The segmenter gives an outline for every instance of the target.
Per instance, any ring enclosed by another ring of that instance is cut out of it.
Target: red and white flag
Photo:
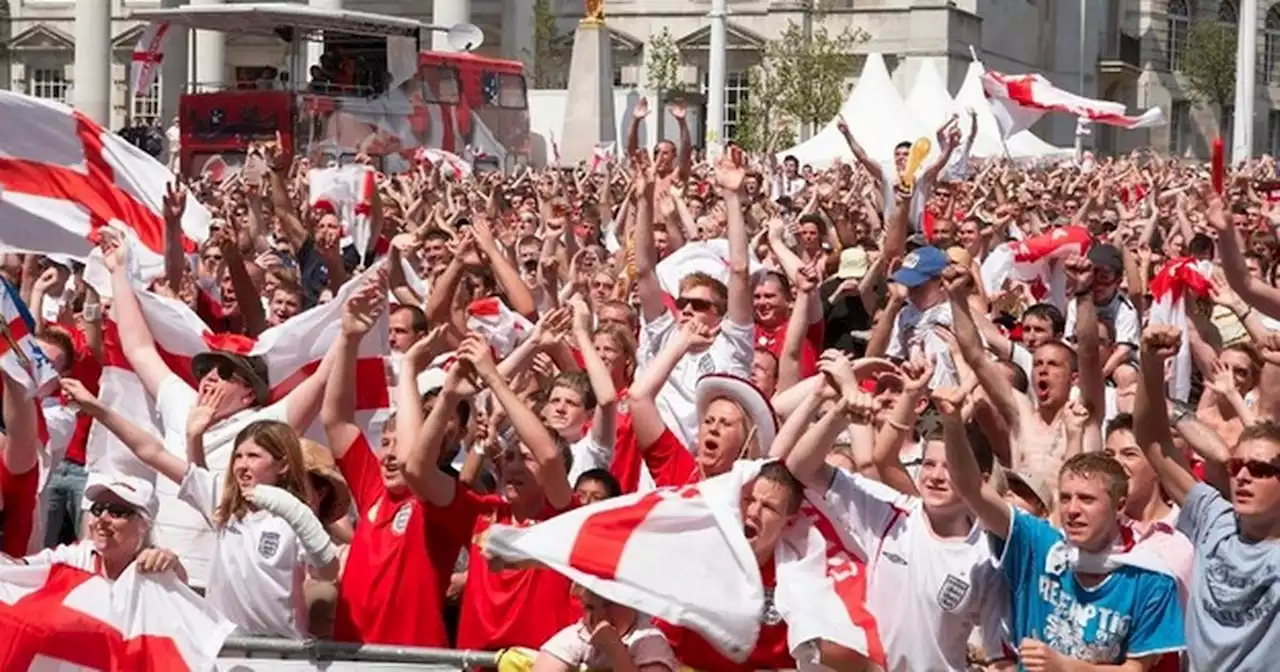
[[[467,329],[480,333],[493,348],[500,358],[507,356],[523,341],[532,334],[534,326],[527,318],[508,307],[500,298],[491,297],[473,301],[467,309]]]
[[[170,574],[141,576],[132,565],[116,581],[64,564],[38,566],[12,565],[0,567],[0,669],[15,672],[90,670],[105,672],[211,670],[222,645],[236,627]]]
[[[376,187],[376,173],[368,166],[357,164],[345,166],[310,170],[308,174],[309,201],[312,208],[332,212],[341,219],[346,235],[341,245],[353,244],[363,259],[367,253],[372,236],[371,221],[372,204]]]
[[[739,460],[731,472],[681,489],[668,488],[618,497],[570,511],[528,528],[493,526],[486,539],[487,550],[511,561],[536,561],[564,575],[602,597],[699,633],[728,658],[741,663],[754,649],[767,603],[759,565],[742,531],[740,495],[765,462]],[[784,532],[775,554],[777,584],[773,604],[788,626],[788,644],[793,654],[800,645],[817,637],[854,650],[883,665],[884,653],[873,618],[865,607],[866,577],[864,554],[821,505],[820,498],[808,498],[797,521]],[[675,554],[698,559],[698,571],[671,571],[670,558]]]
[[[1169,392],[1171,398],[1181,401],[1188,401],[1191,392],[1192,362],[1189,341],[1186,306],[1188,296],[1199,299],[1210,295],[1211,285],[1208,276],[1212,268],[1211,262],[1199,262],[1191,256],[1167,261],[1150,282],[1150,289],[1153,299],[1150,315],[1150,325],[1171,325],[1179,328],[1182,334],[1179,352],[1171,359],[1172,377]]]
[[[589,168],[590,172],[595,173],[603,166],[607,166],[613,163],[616,144],[615,142],[606,142],[595,145],[592,150],[592,157]]]
[[[111,226],[136,243],[139,271],[147,280],[163,273],[164,223],[162,205],[166,187],[175,177],[162,163],[64,104],[0,90],[0,188],[0,245],[12,251],[64,254],[84,261],[97,244],[100,228]],[[208,237],[210,213],[193,198],[188,198],[182,224],[188,250]]]
[[[1092,122],[1132,129],[1159,126],[1166,122],[1161,108],[1153,107],[1136,116],[1128,116],[1125,105],[1115,102],[1086,98],[1054,86],[1048,79],[1038,74],[1008,75],[989,70],[983,74],[983,86],[1004,139],[1028,128],[1047,112],[1065,112]]]
[[[154,81],[159,68],[163,61],[165,44],[170,26],[169,22],[158,22],[149,24],[138,41],[132,54],[131,81],[132,91],[146,93]]]
[[[134,286],[136,294],[159,353],[173,373],[194,388],[198,385],[191,370],[191,359],[198,354],[215,349],[264,357],[269,372],[270,404],[277,403],[315,371],[339,333],[342,305],[376,266],[345,284],[331,302],[312,308],[261,334],[256,340],[239,335],[215,334],[187,305]],[[165,479],[155,479],[155,472],[138,461],[106,428],[96,423],[91,429],[86,450],[87,467],[92,471],[123,473],[155,481],[161,506],[156,525],[161,538],[175,540],[172,546],[187,547],[212,534],[202,516],[177,498],[177,485]],[[379,321],[361,343],[357,365],[356,386],[357,419],[371,445],[377,445],[390,407],[387,357],[389,353],[388,319],[385,310]],[[125,357],[113,322],[105,325],[103,367],[98,397],[109,402],[111,408],[141,427],[162,436],[154,402]],[[233,447],[228,445],[207,452],[207,466],[219,477],[229,467]],[[328,443],[319,419],[302,433],[309,438]],[[199,575],[201,559],[183,557],[194,577]]]
[[[1086,228],[1077,226],[1067,226],[1024,240],[1005,243],[995,248],[983,263],[980,271],[984,287],[989,295],[1003,290],[1007,281],[1012,280],[1028,283],[1035,300],[1048,302],[1065,310],[1066,279],[1060,265],[1053,262],[1077,255],[1086,256],[1093,240]]]

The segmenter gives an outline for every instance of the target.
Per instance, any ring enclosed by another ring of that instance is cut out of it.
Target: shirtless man
[[[692,142],[687,120],[687,108],[683,102],[673,102],[668,105],[667,109],[678,125],[680,137],[680,147],[678,151],[676,145],[669,140],[661,140],[654,146],[653,159],[657,181],[655,192],[661,194],[667,194],[673,185],[683,184],[688,178],[691,172]],[[627,140],[627,156],[634,158],[639,150],[639,129],[641,121],[649,115],[650,109],[647,98],[642,97],[634,108]]]
[[[1043,343],[1033,354],[1031,381],[1036,403],[1012,389],[1002,366],[986,354],[971,311],[971,302],[981,300],[970,292],[970,273],[962,267],[952,266],[943,274],[952,303],[953,327],[963,357],[975,373],[981,386],[1012,432],[1012,468],[1054,481],[1062,464],[1070,455],[1066,433],[1066,411],[1073,385],[1079,384],[1084,405],[1090,414],[1082,449],[1101,450],[1100,420],[1105,407],[1096,311],[1091,296],[1093,266],[1087,259],[1076,257],[1064,262],[1069,286],[1074,287],[1079,323],[1079,356],[1059,340]]]

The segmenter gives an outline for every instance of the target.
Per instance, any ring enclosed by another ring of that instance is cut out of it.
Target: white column
[[[195,50],[194,48],[195,72],[192,83],[198,85],[197,90],[222,88],[226,81],[226,34],[218,31],[195,30],[194,35]],[[225,4],[225,0],[190,0],[190,5],[218,5]]]
[[[111,123],[111,87],[112,83],[111,62],[111,3],[100,0],[77,0],[75,10],[74,29],[73,103],[76,108],[101,125],[109,127]]]
[[[164,57],[161,67],[161,113],[161,127],[167,129],[173,118],[178,115],[180,96],[185,92],[187,83],[190,79],[189,51],[190,47],[190,33],[188,29],[171,25],[164,42]],[[184,5],[184,0],[163,0],[161,6],[166,8]]]
[[[471,23],[471,0],[433,0],[432,25],[447,28],[460,23]],[[432,51],[454,51],[448,42],[446,33],[442,31],[432,31]],[[531,4],[533,0],[526,0]]]
[[[707,94],[706,146],[708,158],[715,159],[722,153],[724,139],[724,115],[726,72],[726,0],[713,0],[709,14],[710,22],[709,47],[709,72]]]
[[[533,0],[504,0],[502,21],[501,54],[504,59],[520,61],[525,64],[526,71],[531,77],[536,60],[535,45],[535,17]]]
[[[1255,92],[1256,74],[1255,70],[1257,46],[1258,6],[1257,0],[1244,0],[1240,4],[1238,35],[1238,44],[1231,162],[1236,163],[1251,158],[1254,118]]]
[[[318,65],[323,54],[325,46],[323,42],[307,42],[306,47],[307,60],[306,63],[307,72],[302,73],[306,76],[300,81],[304,82],[309,81],[309,70],[311,66]],[[309,0],[309,6],[319,9],[336,10],[343,10],[343,0]]]

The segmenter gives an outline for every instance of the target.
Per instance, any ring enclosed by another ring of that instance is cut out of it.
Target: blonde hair
[[[289,424],[273,420],[261,420],[250,423],[235,436],[234,445],[237,449],[247,442],[252,442],[266,452],[277,462],[284,461],[286,469],[279,477],[275,486],[288,491],[304,503],[310,503],[311,486],[305,468],[298,436]],[[249,505],[236,482],[234,469],[228,468],[225,474],[221,499],[215,511],[214,522],[217,527],[224,527],[233,517],[239,521],[249,511]]]

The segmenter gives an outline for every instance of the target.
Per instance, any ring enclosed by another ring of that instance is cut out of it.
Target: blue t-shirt
[[[1066,562],[1067,545],[1061,532],[1044,521],[1015,509],[1010,533],[1001,555],[1000,540],[992,534],[993,551],[1009,582],[1012,595],[1012,641],[1016,643],[1027,637],[1041,641],[1057,652],[1074,659],[1095,664],[1119,664],[1128,659],[1179,651],[1184,648],[1183,617],[1174,577],[1130,566],[1119,567],[1093,588],[1080,585]]]

